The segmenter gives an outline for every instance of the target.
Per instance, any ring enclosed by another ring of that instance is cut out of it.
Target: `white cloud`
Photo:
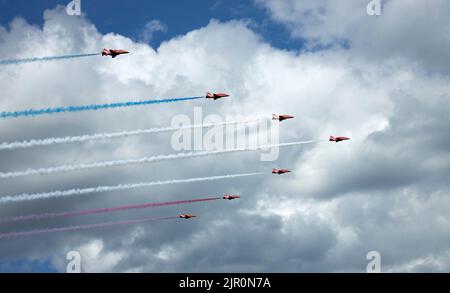
[[[90,242],[85,244],[78,249],[81,257],[82,270],[85,272],[106,272],[110,271],[112,267],[115,267],[122,258],[123,252],[118,253],[114,252],[104,252],[105,247],[103,241],[99,240],[94,240]]]
[[[293,37],[299,37],[319,42],[330,43],[341,40],[346,40],[355,29],[355,25],[364,17],[366,17],[366,6],[369,1],[361,0],[340,1],[324,0],[313,1],[303,0],[290,0],[286,1],[268,0],[256,0],[256,3],[268,9],[271,16],[275,21],[286,24],[291,31]]]
[[[450,8],[450,2],[443,0],[430,1],[424,0],[411,1],[405,0],[390,0],[382,1],[382,16],[368,16],[365,9],[369,1],[363,0],[336,1],[330,0],[309,1],[305,0],[289,0],[285,1],[269,0],[255,0],[258,4],[267,9],[272,19],[285,25],[290,31],[293,37],[306,39],[307,45],[327,45],[336,45],[336,41],[342,44],[348,43],[353,56],[363,57],[372,62],[385,62],[390,60],[407,59],[411,66],[423,66],[426,70],[448,73],[450,54],[447,49],[450,44],[450,24],[446,13]]]
[[[148,22],[147,22],[141,34],[142,41],[146,43],[149,43],[154,37],[155,33],[163,33],[167,32],[168,28],[165,24],[158,20],[153,20]]]

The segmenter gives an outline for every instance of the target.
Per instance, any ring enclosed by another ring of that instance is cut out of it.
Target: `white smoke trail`
[[[43,199],[64,197],[87,194],[131,189],[155,186],[164,185],[168,185],[184,183],[189,183],[227,179],[228,179],[261,175],[265,173],[243,173],[241,174],[235,174],[218,176],[202,177],[184,179],[180,179],[164,181],[145,182],[130,184],[121,184],[113,186],[100,186],[89,188],[79,189],[73,189],[62,191],[56,191],[43,193],[12,195],[4,196],[0,197],[0,204],[16,202],[30,201],[34,200]]]
[[[27,63],[43,61],[61,60],[66,59],[71,59],[85,57],[95,56],[99,56],[101,54],[97,53],[93,53],[89,54],[80,54],[68,55],[58,56],[40,57],[30,58],[20,59],[4,60],[0,60],[0,65],[5,65],[16,64]]]
[[[75,171],[97,168],[118,166],[134,164],[140,164],[186,158],[207,156],[230,153],[251,151],[260,150],[277,147],[283,147],[320,142],[324,140],[313,140],[309,141],[300,141],[287,143],[273,144],[242,148],[227,149],[212,151],[201,151],[181,153],[166,155],[160,155],[148,157],[144,157],[136,159],[118,160],[72,165],[65,165],[56,167],[35,169],[30,169],[23,171],[4,173],[0,173],[0,178],[4,179],[34,175],[47,175],[64,172]]]
[[[141,135],[146,134],[168,132],[186,129],[206,128],[210,127],[231,125],[232,124],[239,125],[237,124],[253,123],[258,121],[262,118],[256,118],[247,120],[218,123],[201,124],[181,126],[182,127],[173,127],[155,128],[109,133],[101,133],[89,135],[76,136],[58,137],[42,139],[38,139],[25,141],[19,141],[7,143],[0,143],[0,150],[24,149],[39,146],[47,146],[57,144],[63,144],[108,139]]]

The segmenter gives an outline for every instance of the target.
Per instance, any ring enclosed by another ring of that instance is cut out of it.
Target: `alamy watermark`
[[[66,266],[66,273],[81,273],[81,256],[80,252],[76,251],[71,251],[67,253],[66,258],[66,259],[68,262]]]
[[[260,161],[275,161],[279,155],[279,123],[272,123],[270,119],[256,118],[252,120],[247,116],[229,115],[224,119],[218,115],[208,115],[203,118],[203,109],[200,107],[194,107],[193,119],[187,115],[177,115],[173,117],[171,127],[178,128],[173,134],[171,138],[171,147],[176,151],[214,151],[238,149],[243,150],[256,150],[261,149]],[[188,128],[189,125],[215,125],[210,127],[198,127]],[[271,145],[265,149],[260,147]]]
[[[366,271],[368,273],[381,273],[381,254],[377,251],[369,251],[366,256],[366,259],[370,262],[367,264]]]
[[[382,7],[381,0],[372,0],[367,4],[366,11],[369,16],[380,16],[382,13]]]
[[[81,0],[72,0],[71,3],[70,1],[66,7],[66,13],[70,16],[81,16]]]

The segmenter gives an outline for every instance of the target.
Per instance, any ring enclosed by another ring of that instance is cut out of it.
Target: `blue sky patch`
[[[178,1],[172,0],[159,0],[149,1],[145,0],[125,1],[95,0],[81,0],[82,11],[96,26],[99,31],[104,34],[111,32],[118,33],[137,41],[145,41],[143,34],[147,24],[157,19],[166,29],[157,30],[148,41],[153,47],[157,47],[164,41],[207,25],[212,18],[224,22],[232,20],[249,20],[251,29],[258,33],[265,41],[278,48],[290,50],[301,50],[302,41],[291,38],[288,30],[282,25],[272,21],[264,8],[257,5],[252,1],[230,0],[219,0],[215,1],[207,0]],[[59,5],[67,6],[70,0],[0,0],[0,24],[6,26],[17,16],[23,17],[30,23],[40,25],[44,24],[42,14],[45,9],[52,9]]]

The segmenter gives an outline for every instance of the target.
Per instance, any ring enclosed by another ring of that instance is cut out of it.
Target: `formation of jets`
[[[102,52],[102,56],[111,56],[113,59],[119,55],[126,54],[130,53],[128,51],[116,49],[109,49],[105,48]],[[207,92],[205,98],[208,99],[215,100],[231,96],[225,93],[213,93]],[[274,113],[272,116],[272,120],[276,120],[280,122],[286,120],[295,118],[294,116],[286,114],[279,115]],[[329,141],[332,142],[339,142],[351,139],[349,137],[339,136],[330,136]],[[280,175],[292,172],[286,169],[273,169],[271,174],[276,174]],[[225,194],[223,197],[224,200],[232,200],[241,198],[237,195],[231,195]],[[189,214],[180,214],[178,218],[184,219],[188,219],[196,217],[195,215]]]

